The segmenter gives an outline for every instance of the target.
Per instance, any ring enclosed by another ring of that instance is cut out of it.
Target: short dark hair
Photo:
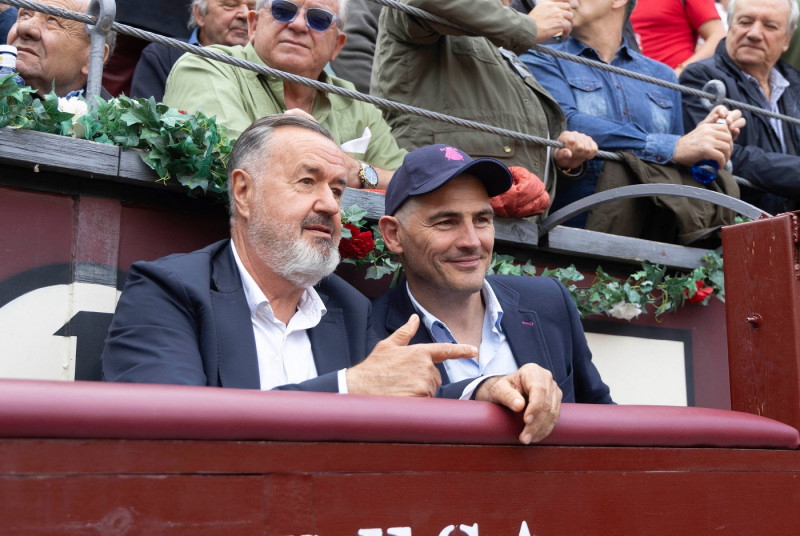
[[[628,0],[628,1],[625,7],[625,11],[624,13],[625,15],[624,20],[627,21],[629,20],[632,13],[636,5],[636,0]]]
[[[275,114],[258,119],[245,129],[235,142],[229,158],[227,168],[229,207],[231,221],[235,220],[236,214],[233,198],[231,177],[234,169],[243,169],[252,173],[257,169],[266,167],[264,160],[269,160],[275,131],[283,127],[299,127],[317,133],[335,142],[331,133],[324,127],[315,121],[296,115]]]

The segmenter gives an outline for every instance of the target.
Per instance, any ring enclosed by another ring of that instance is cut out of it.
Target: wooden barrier
[[[476,402],[374,398],[157,386],[127,386],[86,382],[0,381],[0,534],[225,534],[397,536],[440,535],[701,534],[795,534],[800,503],[800,456],[797,427],[797,321],[782,322],[797,294],[781,299],[782,286],[770,285],[792,259],[790,245],[769,249],[787,234],[785,221],[775,217],[770,224],[731,228],[742,243],[726,242],[726,279],[735,274],[750,281],[728,280],[728,335],[732,349],[729,387],[724,306],[689,308],[658,323],[638,319],[629,326],[687,332],[692,355],[689,375],[697,406],[727,409],[729,391],[741,413],[701,408],[566,405],[555,432],[538,446],[515,445],[520,420],[497,407]],[[157,184],[135,155],[82,141],[0,129],[0,314],[4,363],[12,362],[18,378],[35,369],[41,379],[78,380],[97,366],[80,356],[96,356],[127,269],[133,261],[201,247],[227,234],[225,208],[212,198],[189,199],[181,189]],[[705,251],[559,228],[541,243],[532,222],[500,221],[497,239],[506,250],[551,266],[573,263],[591,270],[596,262],[614,262],[610,270],[646,259],[682,269],[694,268]],[[345,200],[379,212],[379,196],[348,190]],[[755,278],[752,265],[767,259],[775,269]],[[748,302],[759,291],[774,301]],[[734,248],[749,259],[737,260],[727,252]]]
[[[450,534],[537,535],[602,534],[700,534],[723,530],[729,534],[791,534],[795,530],[797,508],[800,504],[800,458],[798,430],[754,415],[702,408],[565,405],[555,430],[540,446],[515,445],[522,420],[497,406],[475,402],[168,386],[16,381],[0,381],[0,490],[0,517],[4,534],[260,534],[375,535]]]
[[[731,399],[733,409],[770,417],[800,429],[800,256],[800,226],[796,212],[726,228],[723,232],[726,259],[725,272],[727,302],[727,319],[730,354]]]

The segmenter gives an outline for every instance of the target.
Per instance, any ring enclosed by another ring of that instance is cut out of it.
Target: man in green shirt
[[[209,116],[216,116],[218,122],[228,128],[231,137],[236,137],[255,120],[261,117],[290,110],[294,113],[310,115],[332,133],[335,139],[350,156],[348,186],[359,187],[385,188],[394,170],[402,163],[405,151],[399,148],[379,110],[370,104],[320,92],[309,87],[280,80],[192,54],[185,54],[174,66],[167,81],[164,103],[191,112],[200,111]],[[346,36],[341,29],[344,23],[344,0],[259,0],[248,16],[250,42],[245,46],[212,46],[216,51],[301,76],[354,90],[352,83],[323,73],[324,66],[336,57],[346,41]]]

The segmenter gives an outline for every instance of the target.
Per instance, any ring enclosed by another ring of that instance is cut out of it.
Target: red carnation
[[[707,297],[713,293],[713,288],[706,286],[704,281],[699,280],[695,282],[696,284],[696,292],[689,298],[689,289],[684,289],[684,293],[688,298],[688,303],[700,303],[704,301]]]
[[[344,226],[351,231],[351,239],[342,238],[339,245],[339,252],[343,258],[364,258],[374,249],[375,245],[371,231],[360,231],[355,225],[348,223],[344,223]]]

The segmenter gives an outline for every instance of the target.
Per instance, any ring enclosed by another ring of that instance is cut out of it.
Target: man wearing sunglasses
[[[348,155],[348,187],[385,188],[393,171],[401,164],[405,151],[399,148],[379,110],[370,104],[320,92],[306,86],[283,81],[187,53],[176,63],[168,78],[164,101],[168,105],[189,111],[202,111],[227,127],[232,137],[237,137],[250,123],[261,117],[290,110],[299,110],[311,116],[331,132]],[[352,89],[351,83],[324,73],[325,66],[337,56],[347,38],[341,29],[344,23],[346,0],[258,0],[255,10],[248,14],[250,41],[246,46],[214,47],[219,52],[293,74]]]

